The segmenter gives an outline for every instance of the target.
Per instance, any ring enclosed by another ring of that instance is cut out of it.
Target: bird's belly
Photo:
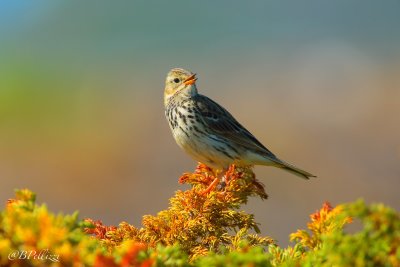
[[[173,134],[176,141],[179,146],[194,159],[197,161],[204,163],[210,167],[219,169],[223,169],[228,167],[231,163],[235,162],[238,157],[222,140],[218,140],[215,136],[210,135],[202,131],[203,133],[193,130],[193,126],[188,125],[188,127],[175,129],[173,130]]]
[[[240,152],[234,146],[234,144],[230,144],[224,137],[211,134],[209,132],[204,126],[202,121],[198,118],[194,112],[191,113],[187,108],[179,107],[172,108],[166,113],[174,138],[179,146],[194,159],[207,165],[210,167],[220,169],[227,168],[232,163],[237,161],[240,157]]]

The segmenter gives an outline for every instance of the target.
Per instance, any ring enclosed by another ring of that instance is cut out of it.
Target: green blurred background
[[[185,189],[176,181],[183,172],[192,171],[196,164],[178,148],[173,139],[164,116],[163,93],[165,75],[171,67],[184,67],[198,73],[198,87],[200,91],[223,105],[262,142],[280,157],[317,175],[317,179],[305,181],[282,171],[266,167],[256,167],[257,176],[265,184],[270,197],[267,201],[251,200],[245,209],[254,213],[263,233],[278,239],[281,245],[287,244],[289,233],[304,227],[310,213],[315,211],[326,200],[336,204],[363,197],[369,202],[382,202],[400,209],[400,30],[400,1],[318,1],[184,1],[95,1],[89,2],[57,1],[1,1],[0,10],[0,200],[12,198],[14,188],[29,188],[38,193],[40,202],[46,202],[53,211],[69,212],[79,209],[82,217],[101,219],[107,224],[116,224],[124,220],[139,226],[143,214],[153,214],[167,207],[169,198],[176,190]]]

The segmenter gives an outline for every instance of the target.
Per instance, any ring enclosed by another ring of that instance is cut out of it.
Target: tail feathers
[[[277,159],[278,160],[274,162],[277,164],[273,166],[275,166],[291,173],[304,179],[308,179],[307,180],[311,177],[316,177],[316,176],[310,173],[298,168],[295,166],[281,160]]]

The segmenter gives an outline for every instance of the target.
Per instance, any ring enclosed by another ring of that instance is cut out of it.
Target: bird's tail
[[[316,177],[316,176],[295,166],[276,158],[276,160],[274,160],[274,166],[275,166],[291,173],[304,179],[308,179],[311,177]]]

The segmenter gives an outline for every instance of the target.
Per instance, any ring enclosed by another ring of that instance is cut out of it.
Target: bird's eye
[[[180,81],[180,79],[178,78],[176,78],[173,80],[175,83],[179,83]]]

